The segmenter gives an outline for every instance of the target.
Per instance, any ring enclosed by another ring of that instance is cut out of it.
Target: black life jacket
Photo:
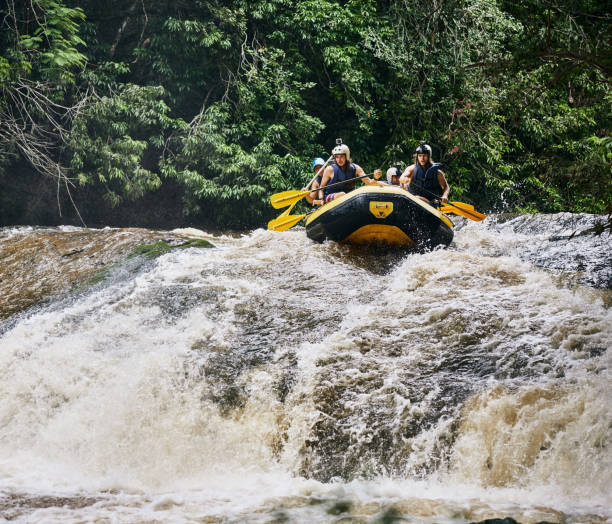
[[[355,182],[348,182],[350,180],[355,178],[356,170],[354,164],[350,163],[346,171],[343,171],[337,164],[333,164],[334,175],[324,189],[324,194],[326,198],[330,194],[340,192],[348,192],[354,189],[355,185]],[[328,189],[328,185],[346,181],[347,183]]]
[[[420,164],[416,163],[412,178],[408,189],[413,195],[422,196],[430,200],[433,198],[441,198],[443,191],[438,180],[438,174],[441,164],[439,163],[434,163],[425,171]]]

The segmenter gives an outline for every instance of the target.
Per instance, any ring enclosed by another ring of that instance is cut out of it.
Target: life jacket
[[[420,164],[416,163],[411,182],[408,188],[409,192],[415,195],[424,197],[430,200],[434,198],[441,198],[443,191],[438,180],[438,174],[441,164],[439,163],[434,163],[425,171]]]
[[[326,198],[330,194],[340,192],[348,192],[354,189],[355,185],[355,182],[348,182],[350,180],[355,178],[356,172],[355,164],[350,163],[345,173],[337,164],[332,164],[334,174],[332,178],[324,188],[324,194]],[[328,190],[328,186],[342,181],[348,181],[345,184],[333,187]]]

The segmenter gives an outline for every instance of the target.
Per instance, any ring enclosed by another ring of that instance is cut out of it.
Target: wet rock
[[[132,254],[139,255],[138,248],[149,258],[168,251],[174,247],[211,247],[207,241],[161,231],[126,228],[120,229],[48,228],[2,228],[0,232],[0,321],[47,299],[70,290],[74,285],[85,282],[98,273],[127,258]],[[154,245],[155,249],[146,246]]]
[[[508,517],[503,519],[497,518],[487,519],[483,521],[469,523],[472,524],[520,524],[520,523],[512,518]]]
[[[472,522],[469,524],[522,524],[509,516],[505,518],[492,518],[477,522]],[[550,522],[546,521],[540,521],[535,524],[555,524]]]
[[[25,494],[16,493],[12,493],[0,498],[0,518],[10,521],[23,517],[38,509],[45,508],[61,507],[73,509],[80,509],[96,504],[100,499],[84,496],[65,497],[49,496],[33,496]]]

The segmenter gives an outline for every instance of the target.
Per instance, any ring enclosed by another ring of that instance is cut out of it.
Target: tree
[[[5,164],[19,155],[68,188],[77,182],[115,206],[166,185],[185,187],[184,211],[204,226],[255,227],[272,216],[267,196],[276,191],[302,187],[310,178],[310,158],[328,154],[337,136],[349,144],[356,160],[367,169],[410,162],[419,139],[431,143],[436,160],[444,161],[454,195],[488,209],[604,211],[610,203],[609,151],[610,95],[609,15],[598,2],[542,0],[447,0],[377,0],[238,0],[148,1],[74,0],[36,0],[16,8],[11,4],[3,10],[0,67],[0,143]]]
[[[1,14],[0,100],[0,160],[8,161],[11,156],[22,155],[41,174],[54,178],[67,189],[72,182],[60,158],[63,145],[68,138],[71,120],[81,107],[82,102],[72,106],[65,105],[67,92],[75,82],[74,70],[85,65],[86,57],[79,49],[85,43],[78,35],[78,22],[84,18],[84,12],[77,8],[68,8],[59,0],[34,0],[24,4],[7,3]]]

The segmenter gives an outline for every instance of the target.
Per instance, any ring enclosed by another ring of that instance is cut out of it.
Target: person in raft
[[[394,166],[389,168],[386,173],[386,177],[388,185],[400,186],[399,180],[402,173],[401,169],[399,165]]]
[[[431,158],[431,147],[423,141],[421,141],[415,152],[415,160],[413,164],[407,167],[400,177],[400,183],[403,188],[431,205],[434,205],[434,200],[438,200],[443,203],[447,203],[450,189],[443,172],[440,168],[441,163],[432,163]]]
[[[325,166],[325,162],[322,158],[316,157],[312,162],[312,167],[313,171],[317,176],[314,180],[311,187],[313,191],[305,197],[308,203],[312,205],[320,205],[320,201],[316,200],[317,195],[317,190],[320,186],[323,172],[319,172],[324,164]],[[304,187],[301,191],[305,191],[308,188]]]
[[[335,163],[326,167],[323,174],[321,183],[319,187],[319,198],[324,199],[324,203],[328,203],[354,189],[355,183],[350,180],[359,177],[368,185],[375,185],[384,186],[388,184],[377,180],[382,176],[382,171],[378,169],[374,171],[374,180],[366,176],[362,168],[358,165],[351,162],[350,151],[348,146],[342,143],[341,139],[336,139],[337,144],[332,151]],[[326,189],[325,186],[337,183],[346,181],[347,183]]]

